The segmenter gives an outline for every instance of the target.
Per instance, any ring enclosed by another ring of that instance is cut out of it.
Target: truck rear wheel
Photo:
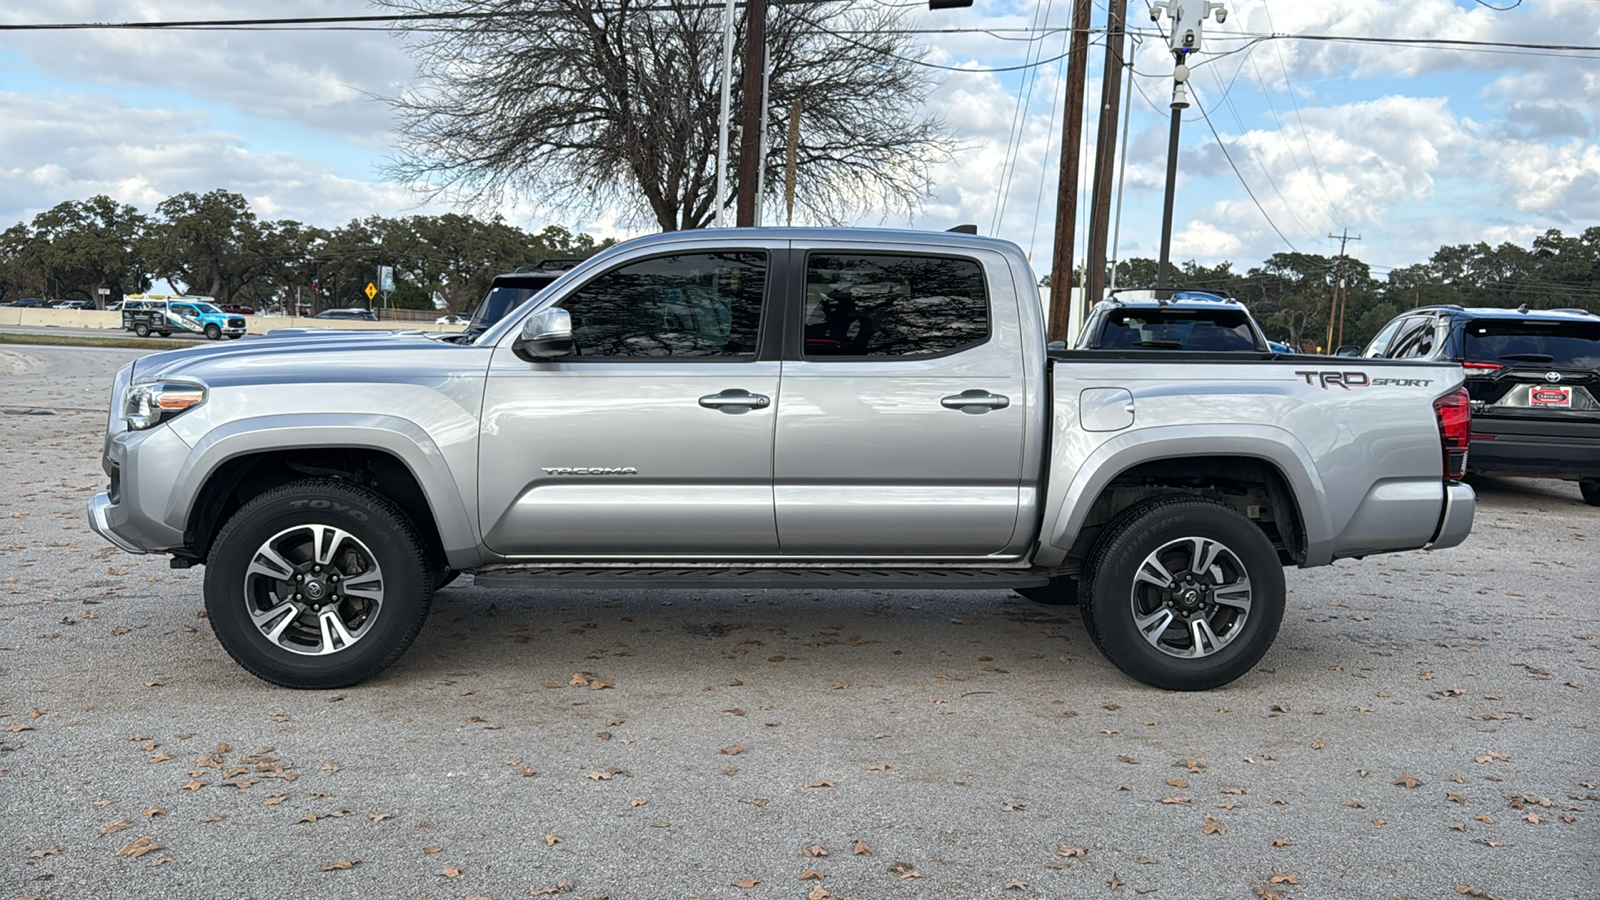
[[[1579,482],[1580,491],[1583,498],[1589,505],[1600,506],[1600,479],[1594,480],[1588,480],[1586,479]]]
[[[1204,690],[1229,683],[1249,671],[1270,648],[1283,618],[1286,589],[1281,564],[1271,543],[1257,526],[1225,504],[1204,498],[1176,495],[1154,499],[1128,509],[1109,525],[1092,550],[1082,576],[1082,614],[1090,637],[1112,663],[1131,677],[1155,687],[1173,690]]]
[[[143,322],[136,322],[133,328],[134,333],[139,337],[148,337],[151,332],[151,330],[148,324]]]
[[[425,547],[407,517],[380,494],[331,479],[306,479],[267,491],[245,504],[224,526],[214,542],[207,564],[204,593],[208,619],[223,648],[246,670],[268,682],[296,689],[326,689],[354,685],[383,671],[402,655],[420,630],[431,604],[433,584]]]
[[[222,335],[220,327],[214,324],[207,324],[204,328],[204,334],[207,339],[213,341],[220,340]]]

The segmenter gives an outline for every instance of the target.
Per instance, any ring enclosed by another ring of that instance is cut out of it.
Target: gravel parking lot
[[[110,374],[140,350],[0,347],[0,440],[5,487],[0,506],[0,895],[49,897],[345,897],[874,898],[921,897],[1392,898],[1597,898],[1600,863],[1600,515],[1569,482],[1482,479],[1476,529],[1464,547],[1288,571],[1289,609],[1275,647],[1252,675],[1209,694],[1168,694],[1129,681],[1094,651],[1073,608],[1042,607],[1007,592],[569,591],[526,596],[459,583],[443,591],[417,644],[385,676],[346,692],[292,692],[265,685],[232,664],[201,617],[200,570],[169,571],[165,558],[126,556],[87,531],[83,504],[104,482],[98,463]]]

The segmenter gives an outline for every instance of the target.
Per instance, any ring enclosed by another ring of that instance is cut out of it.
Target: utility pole
[[[1333,294],[1331,300],[1327,334],[1324,346],[1327,352],[1332,353],[1338,348],[1334,342],[1335,334],[1335,318],[1338,322],[1337,337],[1342,344],[1343,324],[1343,310],[1341,302],[1341,289],[1344,281],[1343,262],[1346,256],[1346,246],[1350,240],[1361,241],[1361,236],[1349,236],[1347,227],[1342,230],[1342,235],[1327,234],[1329,238],[1340,240],[1340,251],[1334,265]],[[1347,288],[1343,294],[1347,301]]]
[[[1122,79],[1126,0],[1111,0],[1107,18],[1106,44],[1092,193],[1088,247],[1087,276],[1085,282],[1084,304],[1089,307],[1100,300],[1104,290],[1113,172],[1116,157],[1118,116]]]
[[[714,226],[722,227],[725,202],[731,103],[732,58],[734,45],[734,12],[735,0],[727,0],[724,13],[724,38],[720,101],[719,138],[715,187],[715,194],[713,200]]]
[[[1180,0],[1153,0],[1149,8],[1152,21],[1159,21],[1163,11],[1174,20],[1169,37],[1169,46],[1175,58],[1174,80],[1162,227],[1156,292],[1159,299],[1171,297],[1170,272],[1170,251],[1178,152],[1182,110],[1190,106],[1185,85],[1190,70],[1186,63],[1188,55],[1200,50],[1204,20],[1215,12],[1218,25],[1225,21],[1227,13],[1223,3],[1203,0],[1197,4]]]
[[[1047,341],[1070,341],[1069,327],[1079,165],[1091,6],[1091,0],[1074,0],[1069,48],[1068,67],[1056,212],[1056,235],[1051,268],[1051,297]]]
[[[788,141],[786,159],[785,198],[785,224],[792,226],[796,180],[797,153],[802,105],[801,100],[797,97],[792,101],[788,127]]]
[[[758,187],[762,138],[763,75],[765,70],[765,27],[767,0],[747,0],[742,109],[737,191],[736,222],[737,227],[750,227],[755,224],[756,194]]]

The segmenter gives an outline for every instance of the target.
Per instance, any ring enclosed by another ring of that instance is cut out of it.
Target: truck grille
[[[227,327],[232,328],[242,328],[246,327],[246,321],[242,318],[229,318],[227,321]]]

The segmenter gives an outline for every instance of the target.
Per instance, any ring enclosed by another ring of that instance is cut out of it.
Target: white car
[[[468,321],[467,317],[455,313],[451,313],[436,319],[436,324],[466,324]]]

